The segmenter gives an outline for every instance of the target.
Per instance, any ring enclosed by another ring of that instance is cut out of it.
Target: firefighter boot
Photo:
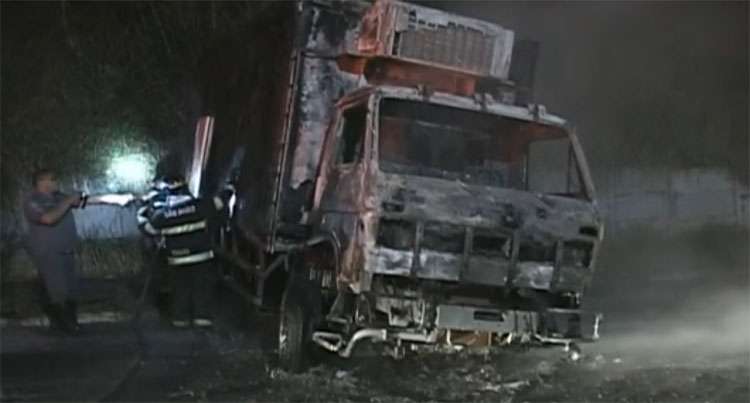
[[[73,333],[77,333],[81,330],[78,322],[77,309],[77,302],[73,300],[69,300],[65,302],[64,311],[64,319],[67,325],[69,330]]]
[[[63,304],[49,304],[47,308],[47,314],[50,321],[50,328],[54,333],[61,332],[66,334],[70,334],[75,333],[68,322],[65,317],[65,308]]]

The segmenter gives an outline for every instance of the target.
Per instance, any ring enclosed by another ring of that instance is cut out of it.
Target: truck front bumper
[[[549,309],[539,312],[533,311],[507,310],[457,305],[438,305],[437,310],[436,327],[443,330],[484,332],[495,333],[499,335],[520,336],[530,337],[540,341],[554,343],[564,343],[572,341],[596,341],[599,337],[599,326],[602,318],[601,314],[574,309]]]
[[[343,357],[350,357],[355,345],[366,338],[375,342],[392,342],[399,346],[403,343],[410,344],[414,347],[423,346],[430,348],[445,344],[456,345],[452,340],[451,334],[456,333],[486,334],[487,346],[494,344],[493,339],[500,340],[500,344],[509,344],[515,341],[548,344],[559,344],[568,347],[575,342],[592,342],[599,338],[598,330],[602,315],[579,310],[549,309],[543,312],[489,309],[485,307],[477,307],[454,305],[438,305],[436,320],[431,330],[423,329],[366,328],[360,329],[348,338],[339,333],[324,331],[313,332],[313,341],[325,349],[337,353]]]

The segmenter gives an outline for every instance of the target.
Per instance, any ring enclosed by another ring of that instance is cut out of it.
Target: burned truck
[[[266,70],[275,79],[253,98],[254,117],[239,137],[213,149],[205,182],[220,182],[236,163],[238,195],[230,228],[223,235],[221,255],[231,268],[225,273],[229,285],[260,307],[279,308],[278,351],[281,364],[294,371],[303,368],[311,349],[327,350],[347,358],[359,342],[369,340],[397,354],[407,347],[456,345],[462,334],[484,334],[491,345],[520,340],[554,343],[596,338],[599,317],[581,310],[581,296],[590,282],[603,230],[583,149],[571,124],[530,102],[536,46],[514,40],[514,33],[497,25],[407,3],[391,1],[364,3],[316,1],[277,5],[276,15],[285,15],[280,33],[265,56],[275,68]]]

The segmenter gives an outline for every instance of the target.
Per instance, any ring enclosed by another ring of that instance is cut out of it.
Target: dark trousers
[[[213,293],[215,289],[217,278],[215,263],[212,261],[192,265],[170,267],[173,271],[174,281],[173,320],[211,319],[212,315]]]
[[[37,268],[42,286],[40,292],[40,300],[44,311],[50,320],[53,327],[71,330],[77,326],[77,300],[79,296],[79,287],[78,280],[75,270],[75,257],[73,253],[47,252],[32,253],[32,258]]]
[[[168,274],[170,274],[165,262],[164,251],[156,248],[153,244],[144,244],[142,247],[142,256],[144,264],[144,273],[143,282],[148,281],[147,289],[140,289],[140,292],[146,292],[138,297],[143,298],[143,303],[160,309],[164,307],[162,295],[168,293],[171,289],[171,285],[169,281]]]
[[[77,299],[79,290],[78,281],[75,271],[75,256],[72,252],[68,253],[53,252],[37,253],[33,259],[45,288],[50,304],[63,304],[67,301]]]

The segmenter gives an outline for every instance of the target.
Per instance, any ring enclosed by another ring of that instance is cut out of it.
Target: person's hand
[[[220,193],[219,197],[221,198],[224,203],[228,202],[231,197],[236,193],[236,189],[234,185],[231,183],[227,183],[224,187]]]
[[[76,193],[74,194],[69,196],[64,199],[64,202],[70,207],[74,207],[79,205],[81,201],[81,195],[80,193]]]

